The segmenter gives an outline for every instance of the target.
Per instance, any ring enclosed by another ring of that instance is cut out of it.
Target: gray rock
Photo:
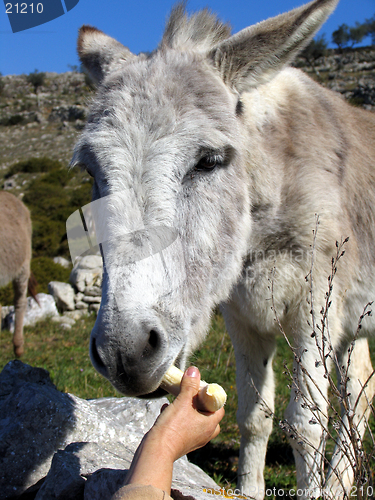
[[[27,302],[27,309],[24,320],[24,326],[33,326],[39,321],[47,318],[48,317],[58,317],[58,313],[54,299],[51,295],[42,293],[36,295],[39,305],[32,297],[28,297]],[[7,309],[7,314],[3,321],[3,327],[8,329],[12,332],[14,331],[15,319],[14,306],[9,306]]]
[[[181,500],[205,500],[212,499],[212,494],[206,493],[203,489],[218,490],[218,485],[211,479],[198,467],[191,463],[184,457],[175,462],[174,466],[172,484],[172,497]],[[88,477],[84,492],[84,500],[110,500],[114,493],[124,485],[126,481],[127,470],[132,462],[130,457],[128,465],[118,467],[112,466],[111,462],[107,462],[107,465],[100,467]]]
[[[98,283],[101,283],[103,272],[103,268],[99,267],[91,269],[83,269],[78,266],[71,271],[69,280],[72,285],[76,287],[79,292],[85,292],[86,287],[90,287]]]
[[[91,312],[98,313],[98,312],[100,308],[100,304],[95,303],[91,303],[89,306],[89,311]]]
[[[14,306],[2,306],[1,313],[1,318],[0,318],[2,322],[2,328],[4,328],[6,327],[5,322],[5,320],[8,315],[11,311],[14,311],[14,307],[13,309],[10,308]]]
[[[82,301],[82,300],[84,296],[85,295],[81,292],[79,292],[75,294],[75,301],[76,303]]]
[[[51,467],[44,482],[36,495],[35,500],[50,500],[54,499],[65,500],[75,500],[83,496],[85,487],[85,479],[78,473],[79,469],[79,461],[74,455],[58,450],[54,456],[52,462]]]
[[[81,301],[78,302],[77,301],[75,306],[77,310],[88,310],[88,303]]]
[[[79,267],[81,269],[88,269],[92,270],[93,269],[100,268],[103,266],[102,261],[102,257],[99,255],[88,255],[76,260],[78,261],[75,267]]]
[[[99,469],[88,478],[84,493],[84,500],[111,500],[112,496],[125,484],[126,476],[126,471],[109,469]]]
[[[68,310],[73,311],[75,308],[74,294],[75,295],[73,287],[68,283],[64,283],[55,281],[51,281],[48,285],[48,291],[53,297],[56,303],[56,305],[59,310],[66,311]]]
[[[71,329],[71,327],[75,324],[76,320],[64,314],[64,315],[57,317],[52,318],[53,320],[54,321],[60,324],[60,326],[64,329]]]
[[[177,500],[212,500],[213,495],[219,495],[219,486],[211,479],[198,467],[193,464],[189,463],[187,459],[182,458],[175,462],[174,466],[172,484],[172,490],[171,497]],[[125,484],[127,471],[110,468],[101,468],[88,477],[84,492],[84,500],[111,500],[112,496]],[[206,493],[205,489],[211,491]]]
[[[102,291],[101,287],[97,286],[93,286],[91,287],[86,287],[85,292],[85,296],[98,297],[102,295]]]
[[[219,491],[219,486],[197,466],[191,463],[184,457],[175,462],[173,472],[172,488],[174,492],[171,497],[178,499],[191,498],[195,500],[203,500],[212,499],[212,494],[204,491],[206,489]]]
[[[88,401],[57,391],[45,370],[31,367],[17,360],[8,363],[0,375],[0,500],[19,497],[37,491],[36,500],[85,500],[107,499],[124,484],[126,473],[136,449],[144,434],[153,424],[166,400],[143,400],[131,398],[104,398]],[[175,463],[173,480],[174,498],[204,500],[213,496],[203,492],[203,488],[219,488],[216,484],[197,467],[189,463],[184,456]]]
[[[87,303],[96,303],[100,304],[101,300],[101,297],[95,296],[93,296],[85,295],[82,300]]]
[[[100,285],[102,280],[103,270],[102,259],[100,255],[90,255],[77,259],[74,267],[70,275],[69,282],[80,292],[84,292],[87,287],[98,286]]]
[[[53,258],[53,261],[58,264],[65,268],[69,268],[71,266],[71,262],[63,257],[59,256]]]
[[[19,495],[33,486],[47,474],[53,454],[64,443],[65,437],[74,431],[74,404],[68,395],[60,395],[51,383],[46,383],[44,373],[41,380],[37,380],[35,376],[33,382],[24,382],[22,385],[18,384],[9,392],[8,396],[1,399],[0,418],[0,499],[4,499]],[[9,379],[5,382],[10,386]],[[8,364],[3,370],[7,370]]]
[[[28,365],[17,360],[15,360],[8,363],[4,368],[0,374],[0,411],[2,407],[2,400],[7,397],[8,397],[11,392],[16,390],[23,386],[26,383],[45,385],[55,389],[55,387],[50,378],[47,370],[40,368],[33,368]]]
[[[160,409],[162,405],[168,402],[166,398],[154,400],[149,400],[123,397],[119,398],[115,397],[109,397],[89,400],[92,408],[96,408],[100,411],[113,415],[120,426],[121,427],[129,426],[129,423],[136,422],[136,430],[142,437],[152,426],[160,413]],[[130,441],[134,443],[138,443],[138,437],[133,438],[129,436]]]
[[[65,450],[59,450],[53,458],[51,468],[46,478],[35,499],[36,500],[48,500],[57,499],[66,500],[71,498],[75,500],[82,497],[87,486],[85,478],[89,477],[97,471],[104,468],[108,472],[119,476],[120,480],[111,481],[109,490],[114,493],[124,484],[125,478],[133,456],[133,450],[125,447],[117,443],[112,446],[110,444],[104,447],[96,443],[73,443],[65,448]],[[95,480],[96,489],[100,482],[99,487],[103,488],[104,482]]]
[[[70,318],[68,319],[62,315],[61,316],[57,316],[52,318],[52,320],[53,322],[61,324],[61,323],[65,322],[72,325],[75,323],[75,320],[74,320]]]
[[[81,310],[67,311],[63,313],[63,317],[72,319],[75,321],[79,320],[84,317],[87,317],[87,310],[82,310],[84,309]]]
[[[134,450],[143,436],[144,423],[148,405],[145,401],[143,411],[137,413],[143,423],[139,428],[133,411],[130,412],[132,420],[127,420],[126,428],[122,420],[103,409],[103,405],[97,405],[69,394],[59,393],[51,382],[46,383],[46,375],[43,371],[41,381],[34,376],[33,381],[15,385],[12,391],[12,383],[7,376],[7,372],[11,373],[16,381],[14,363],[21,364],[16,361],[5,366],[3,378],[9,392],[1,401],[0,416],[0,499],[18,495],[34,486],[48,474],[53,456],[58,449],[64,449],[69,443],[92,441],[98,443],[110,443],[115,442],[125,445],[130,444]],[[23,366],[22,371],[24,380],[27,370]],[[159,411],[160,401],[154,402]],[[29,366],[30,373],[34,370]],[[121,397],[118,403],[121,407]]]
[[[15,177],[13,177],[4,181],[3,189],[5,190],[9,190],[14,189],[17,187],[17,183]]]

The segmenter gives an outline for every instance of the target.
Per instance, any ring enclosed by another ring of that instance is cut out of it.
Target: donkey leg
[[[23,326],[24,318],[27,306],[27,290],[29,275],[29,271],[28,266],[24,266],[20,274],[13,282],[14,294],[15,316],[15,328],[13,338],[14,353],[18,357],[22,356],[24,351]]]
[[[294,377],[290,402],[285,414],[287,424],[286,428],[295,458],[297,478],[297,491],[299,498],[319,498],[323,483],[324,473],[325,428],[327,428],[328,386],[328,380],[323,366],[317,366],[316,361],[320,359],[316,346],[311,338],[307,342],[305,337],[304,351],[299,359],[294,361],[293,370]]]
[[[238,484],[244,493],[256,499],[262,499],[265,494],[264,472],[266,453],[268,440],[272,430],[274,406],[274,376],[272,366],[272,361],[275,350],[275,339],[271,337],[265,341],[253,337],[254,341],[245,354],[241,348],[236,354],[237,370],[236,374],[238,394],[238,406],[237,419],[241,436],[241,443],[238,473]]]
[[[268,440],[272,430],[272,418],[274,410],[274,379],[272,365],[272,360],[275,352],[276,344],[274,336],[261,337],[256,333],[251,331],[233,317],[229,319],[226,313],[225,318],[233,342],[236,359],[236,381],[238,396],[238,403],[237,420],[241,436],[241,442],[238,472],[238,487],[242,493],[258,500],[263,499],[265,494],[264,471],[266,453]]]
[[[345,490],[350,496],[350,489],[353,483],[356,451],[353,447],[353,441],[358,443],[357,454],[360,449],[361,443],[366,429],[369,416],[371,412],[370,403],[375,393],[375,377],[373,371],[367,339],[357,339],[352,353],[349,358],[347,348],[342,352],[339,359],[340,366],[348,369],[348,380],[346,389],[348,408],[342,410],[342,419],[341,426],[335,449],[327,476],[326,488],[337,498],[342,498]],[[340,374],[338,369],[338,376],[340,382]]]

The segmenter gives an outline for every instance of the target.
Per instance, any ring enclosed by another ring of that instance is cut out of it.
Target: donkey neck
[[[246,156],[250,195],[254,228],[252,242],[259,244],[255,236],[257,223],[259,227],[259,239],[264,239],[263,235],[268,232],[277,236],[285,226],[292,228],[297,210],[309,221],[306,225],[306,242],[311,240],[311,228],[314,223],[314,213],[322,214],[329,213],[331,217],[339,219],[342,211],[340,198],[343,180],[343,160],[348,154],[347,150],[350,140],[347,135],[349,129],[342,123],[345,112],[344,105],[341,98],[321,87],[299,70],[292,68],[287,68],[270,82],[242,96],[244,111],[242,116],[246,146]],[[322,187],[329,184],[331,189],[325,191]]]

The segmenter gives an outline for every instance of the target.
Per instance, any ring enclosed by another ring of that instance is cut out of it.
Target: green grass
[[[69,330],[64,330],[59,324],[49,320],[37,323],[34,327],[25,327],[24,331],[25,345],[25,352],[22,361],[35,367],[40,367],[49,371],[52,380],[60,391],[72,393],[85,399],[109,396],[119,396],[119,393],[115,391],[107,380],[102,377],[93,367],[89,358],[89,336],[95,320],[94,315],[79,321]],[[11,340],[12,336],[9,331],[4,330],[0,332],[0,370],[4,367],[7,362],[14,358]]]
[[[72,393],[82,398],[93,398],[113,396],[120,396],[110,384],[94,370],[89,358],[89,336],[95,320],[93,315],[76,323],[71,330],[64,330],[57,324],[51,321],[40,322],[33,328],[25,327],[26,350],[22,361],[36,367],[42,367],[49,371],[52,379],[59,390]],[[221,384],[228,394],[225,416],[221,424],[221,434],[205,447],[189,455],[189,459],[198,465],[225,488],[235,488],[240,438],[236,418],[237,397],[235,379],[235,360],[232,346],[221,315],[215,314],[208,336],[200,349],[191,356],[190,363],[199,367],[203,379]],[[289,400],[288,381],[284,372],[285,363],[291,366],[292,356],[283,338],[278,338],[278,349],[273,363],[276,381],[276,395],[274,425],[268,448],[265,472],[266,488],[286,491],[296,487],[295,467],[292,451],[283,432],[278,425]],[[0,370],[13,358],[11,335],[8,331],[1,331],[0,336]],[[375,355],[375,339],[370,344]],[[374,419],[371,420],[372,431],[375,433]],[[367,439],[367,449],[371,440]]]

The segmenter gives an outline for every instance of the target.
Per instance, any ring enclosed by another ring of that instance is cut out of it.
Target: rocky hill
[[[76,210],[90,201],[92,180],[87,174],[76,169],[69,171],[67,167],[71,158],[73,146],[84,123],[87,111],[87,105],[92,91],[84,75],[75,71],[62,74],[46,73],[41,84],[36,90],[25,75],[1,76],[0,84],[0,187],[11,192],[23,200],[30,210],[33,224],[33,258],[31,267],[38,284],[38,292],[46,293],[49,281],[68,281],[70,271],[55,263],[52,258],[58,256],[69,258],[69,254],[65,224],[68,217]],[[0,290],[0,303],[4,306],[13,304],[13,290],[11,283]]]
[[[0,139],[2,146],[0,154],[0,175],[16,162],[34,156],[46,156],[52,159],[69,163],[73,146],[78,134],[84,123],[87,103],[90,96],[90,88],[86,83],[84,74],[73,72],[68,72],[62,74],[46,73],[43,83],[38,88],[36,93],[32,84],[28,83],[26,75],[10,75],[1,77],[0,110]]]
[[[329,50],[326,56],[316,60],[313,67],[307,64],[306,60],[301,57],[297,60],[295,65],[303,70],[320,83],[326,87],[334,91],[339,93],[352,104],[370,110],[375,110],[375,46],[371,46],[352,49],[344,49],[344,51],[333,50]]]
[[[12,75],[0,77],[0,141],[2,145],[0,153],[0,186],[22,196],[22,186],[16,176],[4,178],[10,166],[16,162],[30,158],[46,156],[54,160],[58,160],[67,165],[70,160],[73,146],[83,126],[89,102],[93,91],[87,78],[82,72],[69,72],[61,74],[46,73],[43,82],[36,90],[28,80],[27,75]],[[312,69],[302,57],[296,61],[296,66],[302,69],[319,82],[331,89],[342,94],[352,104],[375,111],[375,46],[351,50],[347,49],[341,53],[336,50],[329,50],[328,55],[317,60]],[[23,178],[21,182],[25,185],[29,181]]]

